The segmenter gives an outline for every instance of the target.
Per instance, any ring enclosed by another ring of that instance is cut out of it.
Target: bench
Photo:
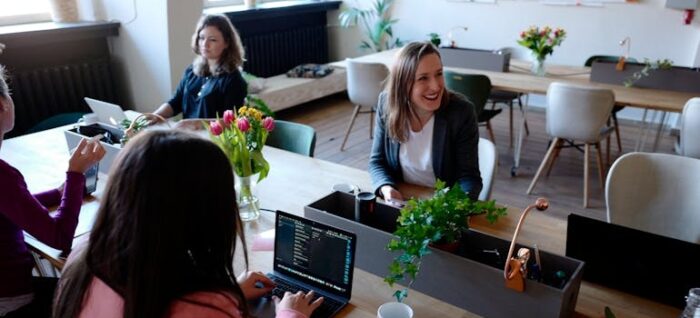
[[[271,77],[265,79],[265,84],[264,89],[255,95],[264,100],[272,111],[278,111],[337,93],[347,90],[346,79],[346,73],[345,68],[335,67],[333,73],[321,78],[290,78],[283,74]]]

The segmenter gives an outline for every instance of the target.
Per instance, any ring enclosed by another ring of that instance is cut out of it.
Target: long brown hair
[[[410,125],[410,119],[418,117],[411,105],[411,92],[413,88],[415,77],[420,60],[425,56],[431,54],[435,54],[440,58],[440,54],[436,47],[430,42],[411,42],[401,49],[392,67],[387,85],[386,108],[384,114],[388,133],[391,138],[400,142],[406,142]],[[450,100],[446,89],[442,95],[441,105],[445,105]]]
[[[226,16],[218,14],[202,15],[199,21],[192,37],[192,48],[196,56],[193,62],[193,72],[199,76],[208,76],[210,75],[217,76],[223,73],[231,73],[241,66],[245,60],[245,53],[238,32]],[[222,53],[217,65],[208,65],[208,61],[200,55],[199,38],[199,33],[208,26],[216,27],[221,33],[225,42],[229,45]]]
[[[55,301],[53,317],[77,317],[81,311],[84,298],[94,276],[101,279],[124,299],[124,317],[163,317],[172,302],[196,291],[220,292],[236,299],[243,315],[247,314],[246,303],[233,271],[233,260],[237,236],[242,241],[246,267],[248,263],[242,226],[236,204],[232,169],[224,153],[214,144],[197,136],[179,131],[162,130],[144,132],[129,142],[112,168],[88,245],[69,263],[62,276]]]

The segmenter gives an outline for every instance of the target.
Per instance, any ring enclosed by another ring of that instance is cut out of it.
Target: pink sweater
[[[237,306],[236,300],[232,297],[220,293],[210,292],[197,292],[187,296],[182,300],[175,301],[171,306],[168,313],[165,317],[176,318],[242,318]],[[90,286],[87,292],[79,318],[95,317],[110,318],[119,318],[123,317],[123,299],[99,278],[93,278]],[[297,311],[289,309],[284,309],[277,312],[277,318],[307,318],[307,316]],[[195,303],[200,303],[210,305],[208,306],[203,306]]]

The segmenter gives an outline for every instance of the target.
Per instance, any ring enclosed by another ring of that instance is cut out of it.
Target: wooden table
[[[488,76],[492,84],[493,89],[521,93],[546,94],[549,85],[554,82],[560,82],[609,89],[613,91],[615,96],[615,101],[618,105],[635,107],[647,110],[656,110],[664,112],[673,112],[680,113],[688,100],[698,95],[693,93],[630,87],[592,82],[590,80],[590,67],[554,65],[547,63],[547,75],[542,77],[530,73],[530,62],[512,59],[509,72],[500,72],[451,67],[445,67],[445,69],[461,73],[482,74]],[[363,62],[382,63],[390,68],[399,49],[393,49],[356,58],[355,60]],[[514,151],[514,164],[510,174],[514,176],[519,166],[521,148],[524,135],[524,128],[528,105],[528,99],[526,94],[526,100],[523,106],[523,117],[519,125],[518,139]],[[337,67],[345,67],[345,61],[338,61],[330,64]]]
[[[270,147],[265,147],[264,153],[271,165],[270,176],[258,185],[257,192],[263,208],[274,210],[279,209],[303,216],[304,206],[328,194],[334,184],[342,183],[354,184],[365,190],[372,188],[368,172],[320,160],[302,156]],[[68,155],[62,127],[38,133],[10,139],[3,142],[0,157],[19,169],[24,175],[31,191],[40,191],[56,186],[63,181]],[[581,287],[576,309],[578,315],[586,317],[603,317],[604,306],[610,306],[619,317],[678,317],[680,310],[624,293],[584,282]],[[355,272],[353,297],[350,305],[341,312],[340,317],[375,317],[378,305],[391,300],[392,289],[385,285],[381,278],[356,268]],[[532,212],[521,231],[519,242],[530,245],[537,243],[541,249],[564,255],[566,232],[566,221],[540,212]],[[407,301],[416,312],[415,317],[473,317],[473,314],[420,293],[412,291]],[[484,232],[509,240],[520,215],[518,208],[508,207],[509,215],[494,225],[490,225],[482,218],[473,218],[473,227]],[[263,211],[259,220],[245,224],[247,243],[251,243],[255,234],[274,228],[274,214]],[[86,237],[85,233],[91,226],[99,203],[95,197],[83,205],[77,236]],[[64,259],[60,257],[60,252],[50,248],[28,237],[27,242],[33,249],[46,257],[59,268],[63,267]],[[249,252],[251,269],[266,271],[271,270],[272,252]],[[401,190],[408,195],[425,196],[432,192],[428,189],[416,186],[403,185]],[[96,197],[99,198],[105,180],[104,176],[100,181]],[[237,257],[235,268],[242,271],[242,257]]]

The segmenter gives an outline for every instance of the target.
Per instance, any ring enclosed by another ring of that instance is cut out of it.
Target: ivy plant
[[[673,61],[669,60],[670,59],[657,60],[653,62],[649,59],[645,59],[644,62],[645,65],[643,69],[634,73],[629,77],[625,79],[623,83],[625,87],[631,87],[638,81],[644,77],[649,76],[651,72],[656,70],[663,69],[670,69],[673,65]]]

